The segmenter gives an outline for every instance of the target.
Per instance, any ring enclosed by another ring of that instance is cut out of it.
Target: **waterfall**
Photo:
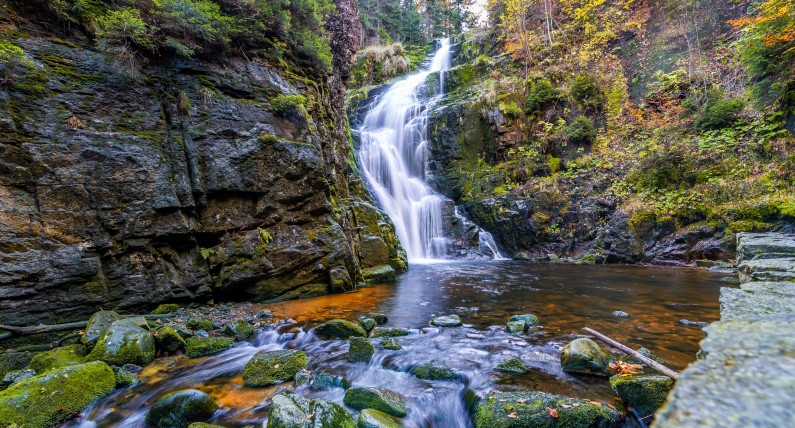
[[[441,39],[437,50],[426,68],[395,83],[378,99],[366,115],[360,128],[361,142],[359,153],[360,163],[365,177],[382,208],[393,221],[399,239],[411,261],[445,258],[448,252],[448,239],[444,236],[445,224],[443,213],[444,204],[452,202],[433,190],[427,183],[428,140],[427,131],[429,106],[444,95],[444,72],[451,67],[451,48],[449,39]],[[431,74],[439,72],[439,88],[429,97],[424,91],[431,89],[425,82]],[[489,256],[497,258],[499,254],[492,240],[487,245]]]

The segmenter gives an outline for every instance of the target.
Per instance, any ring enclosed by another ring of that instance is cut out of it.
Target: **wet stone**
[[[529,370],[521,359],[515,358],[511,358],[502,362],[497,365],[497,370],[504,372],[517,373],[521,374],[525,373]]]
[[[519,320],[517,321],[512,321],[507,323],[506,329],[509,333],[514,334],[521,334],[525,332],[528,328],[528,324],[523,320]]]
[[[383,325],[387,323],[388,322],[388,318],[385,314],[379,313],[369,313],[364,315],[364,317],[370,318],[374,320],[379,325]]]
[[[443,316],[436,317],[431,321],[431,325],[439,327],[457,327],[463,325],[460,316],[456,315],[447,315]]]
[[[611,314],[615,317],[620,318],[630,318],[630,315],[627,313],[623,311],[615,311]]]
[[[380,343],[381,345],[384,349],[393,350],[400,350],[403,348],[402,347],[399,340],[392,337],[391,337],[383,339]]]
[[[297,372],[296,373],[294,377],[294,382],[296,386],[301,386],[310,382],[311,378],[311,374],[308,370],[304,369],[302,369]]]
[[[376,338],[379,337],[394,337],[407,336],[411,333],[408,329],[396,327],[376,327],[370,332],[370,337]]]
[[[360,412],[357,427],[360,428],[399,428],[403,427],[399,419],[380,411],[372,409],[365,409]]]
[[[186,428],[190,423],[204,421],[210,418],[218,408],[218,405],[212,397],[201,391],[193,389],[187,389],[168,394],[158,399],[152,406],[147,414],[145,419],[148,424],[161,428]]]
[[[412,368],[411,374],[420,379],[427,380],[433,380],[454,381],[459,380],[463,377],[461,373],[453,369],[434,363],[426,363]]]
[[[162,326],[156,332],[156,337],[155,337],[158,348],[170,353],[174,353],[185,349],[186,343],[182,336],[170,326]]]
[[[361,362],[365,363],[369,363],[375,351],[374,347],[368,339],[361,337],[351,337],[349,340],[349,344],[348,361],[355,363]]]
[[[341,338],[346,339],[352,336],[358,336],[363,337],[367,336],[367,332],[359,325],[350,321],[339,319],[334,319],[319,325],[315,329],[315,333],[321,336],[332,338]]]
[[[406,399],[403,395],[385,388],[349,388],[345,393],[343,400],[346,406],[350,407],[357,410],[370,409],[375,409],[396,417],[403,417],[407,415],[406,403]]]
[[[345,409],[335,403],[319,399],[309,399],[293,394],[279,394],[274,397],[269,411],[267,428],[356,428],[356,422]]]
[[[666,376],[658,375],[618,375],[610,378],[610,383],[611,387],[622,400],[627,403],[643,418],[653,415],[665,402],[668,393],[674,385],[674,380]],[[650,422],[644,418],[644,422]]]
[[[585,338],[578,338],[566,345],[561,352],[561,366],[564,371],[571,372],[588,374],[605,375],[609,375],[609,364],[613,358],[608,354],[597,344],[593,340]]]
[[[230,348],[234,344],[233,339],[221,337],[192,337],[186,340],[186,353],[188,357],[195,358],[220,353]]]
[[[369,332],[373,330],[376,326],[377,325],[376,321],[371,318],[364,317],[360,317],[358,320],[359,325],[367,332]]]
[[[570,398],[536,391],[525,391],[521,392],[497,392],[483,398],[476,407],[474,418],[474,428],[519,428],[532,427],[536,428],[569,427],[615,427],[620,426],[625,417],[615,409],[586,400]],[[553,411],[558,417],[552,416]]]
[[[246,386],[259,387],[275,385],[285,382],[294,378],[297,372],[307,367],[309,360],[305,352],[294,350],[278,350],[274,351],[268,351],[259,353],[252,357],[243,369],[243,381]]]
[[[532,314],[523,314],[519,315],[514,315],[509,318],[508,322],[522,321],[526,322],[528,326],[535,326],[539,325],[539,320],[537,316]]]

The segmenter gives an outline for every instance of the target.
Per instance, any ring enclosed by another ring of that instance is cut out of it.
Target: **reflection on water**
[[[197,387],[216,397],[221,407],[213,421],[224,426],[258,425],[265,419],[269,398],[292,384],[266,389],[245,388],[239,373],[250,357],[261,350],[292,348],[305,350],[310,357],[310,370],[322,369],[347,379],[355,386],[385,386],[410,396],[412,410],[404,422],[410,427],[471,427],[464,397],[468,390],[483,395],[496,388],[526,388],[610,402],[614,399],[605,379],[567,375],[559,369],[559,349],[589,326],[635,348],[645,346],[664,359],[671,368],[682,369],[693,360],[703,334],[700,328],[681,325],[680,319],[711,322],[719,318],[718,292],[722,276],[701,270],[657,267],[544,265],[507,261],[503,262],[459,262],[415,265],[394,284],[379,285],[344,294],[265,305],[280,317],[291,317],[299,322],[262,333],[252,344],[242,343],[219,355],[195,360],[180,357],[158,360],[141,374],[144,385],[120,391],[94,406],[76,426],[141,426],[146,410],[158,396],[180,388]],[[333,318],[354,318],[360,314],[375,311],[389,315],[389,325],[415,329],[414,334],[401,338],[402,351],[384,351],[376,344],[377,353],[370,364],[351,364],[346,362],[347,340],[319,340],[309,329],[318,323]],[[437,360],[464,373],[464,382],[435,382],[419,380],[406,373],[412,366]],[[507,334],[503,327],[510,314],[537,313],[542,325],[522,337]],[[492,369],[500,362],[511,357],[520,357],[531,370],[525,375],[502,375]],[[466,323],[463,328],[444,329],[426,328],[433,315],[458,313]],[[296,392],[341,403],[344,390],[301,386]],[[616,318],[613,311],[625,311],[631,318]]]

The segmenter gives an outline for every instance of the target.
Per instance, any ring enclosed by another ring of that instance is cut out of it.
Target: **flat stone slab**
[[[738,272],[741,282],[758,281],[795,281],[795,258],[788,258],[766,259],[758,259],[744,262],[739,265]]]
[[[741,358],[757,358],[763,356],[773,356],[785,354],[795,355],[795,316],[788,320],[772,320],[756,321],[736,320],[716,322],[705,328],[706,337],[701,343],[702,353],[710,360],[728,361]]]
[[[795,296],[791,296],[772,293],[761,293],[749,292],[741,289],[725,288],[721,288],[721,294],[720,298],[721,308],[721,320],[757,320],[774,317],[778,317],[795,316]]]
[[[780,282],[758,281],[753,282],[749,282],[741,285],[740,288],[745,291],[756,293],[768,293],[795,296],[795,282]]]
[[[775,233],[739,233],[737,236],[737,260],[738,264],[759,258],[769,259],[774,258],[780,258],[795,257],[795,235],[787,235]]]

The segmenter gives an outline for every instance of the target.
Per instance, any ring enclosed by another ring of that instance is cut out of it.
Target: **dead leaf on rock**
[[[559,416],[557,410],[547,407],[547,410],[551,417],[555,418],[556,420]]]

